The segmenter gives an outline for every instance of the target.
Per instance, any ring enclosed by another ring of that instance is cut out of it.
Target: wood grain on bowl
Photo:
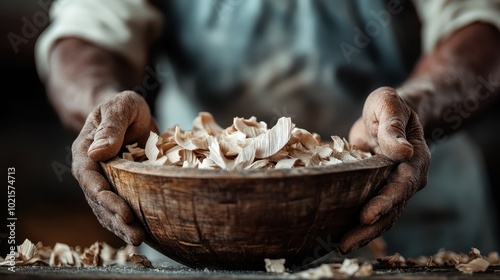
[[[276,259],[285,258],[287,265],[303,265],[334,250],[342,235],[357,224],[361,206],[378,191],[393,168],[395,163],[383,157],[375,156],[361,161],[329,166],[274,170],[206,170],[161,166],[152,166],[117,158],[101,164],[108,179],[116,192],[127,201],[148,233],[148,244],[167,256],[185,265],[200,268],[246,269],[264,269],[264,258]]]

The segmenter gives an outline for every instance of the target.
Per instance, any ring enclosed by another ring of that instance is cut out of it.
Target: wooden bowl
[[[395,165],[385,157],[375,156],[362,161],[329,166],[274,170],[241,170],[237,171],[188,169],[179,167],[153,166],[117,158],[101,164],[108,179],[116,192],[127,201],[149,235],[146,243],[175,261],[194,268],[239,269],[264,269],[264,258],[285,258],[287,267],[294,265],[304,265],[334,250],[343,235],[357,224],[361,206],[377,192]]]

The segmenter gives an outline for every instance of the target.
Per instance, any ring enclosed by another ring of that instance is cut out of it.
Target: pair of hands
[[[423,130],[416,113],[399,97],[394,89],[385,87],[376,90],[369,95],[365,102],[362,117],[355,122],[349,134],[349,141],[364,150],[382,154],[399,163],[387,182],[375,197],[366,203],[360,214],[359,224],[342,238],[339,249],[341,253],[349,253],[363,246],[380,235],[391,227],[399,217],[411,197],[426,184],[428,167],[430,163],[430,153],[424,139]],[[145,238],[145,231],[135,219],[132,211],[125,201],[112,191],[108,182],[104,177],[98,162],[107,160],[117,155],[124,144],[138,142],[144,144],[151,130],[158,131],[155,124],[146,101],[134,92],[126,91],[115,96],[98,106],[88,117],[82,130],[72,146],[73,159],[72,172],[83,190],[88,203],[102,225],[128,243],[138,246]]]

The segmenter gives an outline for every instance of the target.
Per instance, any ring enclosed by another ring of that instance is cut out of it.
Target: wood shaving
[[[398,266],[405,266],[405,258],[398,253],[396,253],[393,255],[385,256],[385,257],[377,259],[377,261],[381,264],[385,266],[393,267]]]
[[[131,145],[127,145],[126,147],[129,152],[127,152],[123,153],[123,157],[129,160],[136,161],[142,161],[147,159],[145,155],[145,150],[136,146],[139,144],[135,143]]]
[[[341,274],[349,277],[353,275],[358,271],[360,267],[356,259],[347,259],[346,257],[342,263],[341,267],[339,268],[337,272]]]
[[[284,263],[285,265],[285,259],[281,258],[282,259],[273,259],[265,258],[264,260],[265,264],[265,268],[268,273],[281,274],[282,274],[285,272],[285,268]]]
[[[357,276],[362,277],[371,276],[373,273],[373,267],[370,263],[365,261],[360,265],[358,259],[349,259],[345,258],[341,264],[330,264],[334,278],[339,278],[339,279],[352,277],[353,276]]]
[[[313,280],[317,279],[332,278],[334,277],[332,270],[332,268],[327,264],[323,264],[319,266],[314,268],[308,269],[304,271],[296,273],[295,275],[300,279],[308,279]]]
[[[102,245],[100,242],[97,242],[93,244],[87,249],[84,252],[81,256],[81,261],[84,267],[99,267],[103,265],[103,261],[101,257]]]
[[[420,256],[416,258],[410,258],[406,259],[404,266],[409,266],[413,267],[420,266],[430,266],[430,263],[432,263],[432,256],[428,257],[422,256]]]
[[[283,148],[287,144],[290,139],[293,125],[290,118],[281,117],[275,126],[266,132],[259,135],[253,139],[254,148],[255,152],[255,157],[260,159],[267,158],[273,155]]]
[[[472,260],[466,264],[460,264],[456,266],[457,269],[462,272],[467,274],[471,274],[475,272],[479,272],[486,271],[486,270],[490,264],[489,263],[489,262],[482,258],[478,258]]]
[[[154,267],[147,257],[144,255],[137,254],[135,253],[131,253],[130,256],[131,261],[135,263],[139,268],[154,268]]]
[[[79,256],[77,252],[73,250],[66,244],[60,243],[56,243],[51,253],[49,261],[49,265],[53,267],[62,266],[81,266],[82,264]]]
[[[193,122],[193,131],[183,131],[177,126],[170,128],[161,135],[151,132],[144,149],[139,148],[136,144],[126,146],[127,150],[122,157],[126,159],[153,165],[164,165],[188,168],[211,169],[287,169],[298,167],[308,167],[339,164],[345,162],[359,161],[371,156],[371,154],[356,149],[356,147],[349,144],[346,139],[335,136],[331,137],[333,141],[329,144],[322,143],[319,135],[300,128],[295,127],[290,118],[284,117],[278,119],[277,124],[268,130],[267,123],[257,121],[254,116],[247,119],[238,117],[233,119],[233,124],[225,129],[221,128],[210,113],[201,112]]]
[[[21,245],[17,246],[17,251],[14,262],[16,266],[49,266],[48,257],[51,255],[46,253],[45,247],[40,242],[35,245],[30,240],[26,239]],[[0,264],[0,266],[10,266],[12,262],[3,260]]]
[[[373,266],[370,262],[364,261],[359,268],[354,274],[354,276],[359,277],[367,277],[372,275],[373,273]]]
[[[244,169],[270,169],[273,167],[268,159],[261,159],[256,161]]]
[[[283,158],[276,163],[276,169],[289,169],[295,167],[298,162],[299,159],[295,158]]]
[[[461,259],[460,255],[452,251],[446,251],[441,249],[436,254],[432,256],[432,265],[439,266],[455,266],[459,264],[460,264],[460,259]]]
[[[469,253],[469,261],[480,258],[484,258],[481,255],[480,251],[476,248],[472,247]]]
[[[125,245],[127,246],[117,249],[116,249],[104,242],[101,242],[103,247],[101,253],[101,257],[103,260],[103,266],[110,266],[114,265],[121,266],[125,266],[130,260],[129,255],[136,252],[136,248],[130,245]]]
[[[42,260],[49,259],[52,252],[52,248],[49,246],[44,246],[42,242],[38,242],[36,245],[36,252],[34,256],[34,257],[39,256]],[[27,240],[30,242],[32,242],[28,240],[29,239],[25,239]]]
[[[475,272],[479,272],[486,271],[486,270],[490,264],[489,262],[482,257],[480,251],[476,248],[472,247],[469,253],[469,261],[466,263],[464,263],[456,265],[456,268],[460,271],[467,274],[471,274]]]
[[[116,249],[104,242],[96,242],[88,248],[82,248],[78,246],[74,247],[61,243],[56,243],[54,247],[45,246],[39,241],[35,246],[30,240],[26,239],[22,245],[18,246],[15,261],[15,266],[27,266],[78,267],[87,267],[110,266],[114,265],[125,266],[130,260],[129,255],[135,252],[135,247],[128,245],[122,248]],[[0,262],[0,266],[11,266],[9,261]]]
[[[27,239],[25,239],[25,241],[19,246],[18,247],[18,254],[20,259],[24,261],[26,261],[30,259],[35,255],[37,250],[36,245]]]

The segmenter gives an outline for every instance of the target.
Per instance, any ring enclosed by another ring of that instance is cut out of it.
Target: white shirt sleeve
[[[483,22],[488,23],[500,29],[500,0],[415,0],[413,1],[422,21],[422,36],[423,52],[427,53],[434,49],[434,48],[439,41],[449,36],[454,32],[459,29],[474,22]]]
[[[162,25],[162,15],[146,0],[60,0],[52,4],[50,12],[51,23],[46,30],[42,33],[37,41],[35,49],[35,56],[38,73],[43,80],[46,76],[48,69],[48,59],[51,49],[56,41],[65,37],[75,37],[80,38],[113,52],[121,55],[139,70],[144,68],[147,61],[148,49],[153,40],[159,36]]]

